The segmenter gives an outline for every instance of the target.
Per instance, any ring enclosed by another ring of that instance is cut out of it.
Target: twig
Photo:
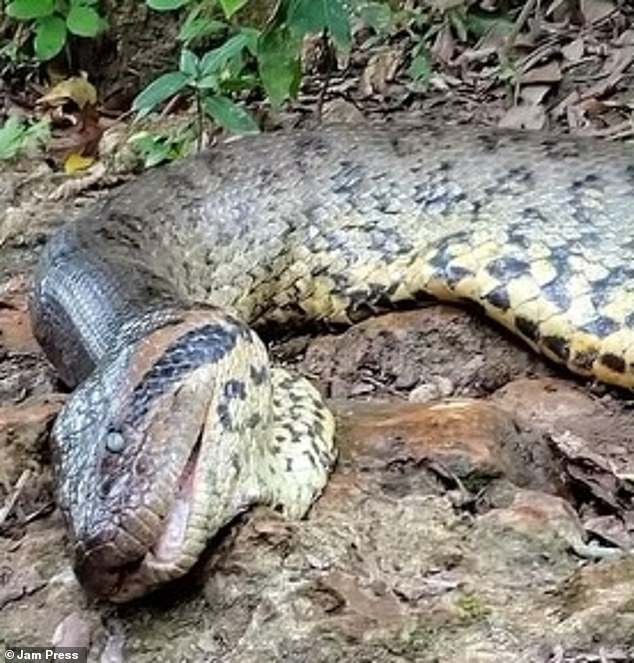
[[[321,37],[322,47],[323,48],[326,62],[326,70],[324,79],[318,96],[316,109],[317,123],[320,124],[322,119],[322,112],[326,94],[331,79],[332,71],[332,62],[333,56],[327,29],[324,29]]]
[[[504,45],[500,50],[498,56],[502,67],[508,67],[510,59],[509,54],[513,47],[517,38],[525,24],[530,14],[540,0],[527,0],[522,9],[506,40]],[[515,106],[518,100],[520,89],[520,81],[518,76],[515,81],[513,93],[513,102]]]
[[[518,36],[531,13],[539,0],[527,0],[515,23],[506,40],[506,43],[504,49],[504,54],[507,55],[513,46]]]
[[[204,122],[204,118],[202,105],[201,94],[200,90],[196,90],[196,107],[198,132],[197,141],[197,152],[201,152],[203,143]]]
[[[3,524],[15,505],[26,483],[30,476],[30,470],[24,470],[16,483],[13,491],[10,496],[9,496],[0,510],[0,528]]]

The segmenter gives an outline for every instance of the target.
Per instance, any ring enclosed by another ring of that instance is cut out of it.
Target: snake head
[[[156,585],[184,574],[194,564],[210,535],[249,504],[249,497],[234,494],[246,462],[240,463],[240,437],[227,428],[227,377],[246,371],[253,353],[265,355],[261,342],[250,330],[231,318],[191,314],[183,320],[153,332],[111,356],[75,391],[55,424],[52,437],[60,500],[74,543],[75,569],[83,585],[92,593],[119,603],[144,593]],[[235,360],[235,346],[248,338],[244,361]],[[247,398],[232,398],[244,407]]]

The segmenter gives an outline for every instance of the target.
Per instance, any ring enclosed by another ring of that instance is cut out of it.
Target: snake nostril
[[[102,497],[108,497],[111,491],[114,484],[114,477],[107,477],[102,481],[100,488],[100,493]]]

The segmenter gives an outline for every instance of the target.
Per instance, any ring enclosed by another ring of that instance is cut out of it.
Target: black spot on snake
[[[124,420],[127,425],[136,426],[148,412],[150,403],[164,394],[173,386],[179,383],[184,376],[207,364],[216,363],[235,347],[238,335],[238,329],[228,325],[209,324],[187,332],[170,345],[135,387],[130,398],[128,413]]]
[[[234,379],[230,379],[225,383],[224,388],[224,392],[225,396],[229,399],[235,398],[239,398],[243,401],[246,397],[246,390],[244,382],[240,380]]]
[[[567,362],[570,356],[570,351],[569,344],[566,339],[556,336],[544,336],[542,339],[542,343],[545,348],[551,351],[554,355],[562,360],[562,361]]]
[[[503,286],[498,286],[485,295],[484,299],[497,309],[506,312],[510,307],[510,301],[507,289]]]
[[[257,368],[254,366],[250,366],[250,375],[252,380],[254,384],[258,386],[262,384],[267,380],[268,376],[268,370],[266,366],[264,366]]]
[[[515,316],[515,321],[517,329],[528,339],[533,341],[537,340],[539,336],[539,332],[538,325],[533,321],[526,318],[522,316]]]
[[[600,356],[600,361],[603,365],[616,372],[621,374],[625,372],[626,368],[626,363],[623,357],[610,353],[605,353]]]
[[[508,256],[504,256],[488,263],[486,267],[489,273],[494,277],[498,279],[510,280],[526,274],[530,272],[530,264],[523,260]]]
[[[572,363],[577,366],[584,371],[588,372],[591,371],[594,364],[598,356],[598,352],[595,350],[585,350],[587,351],[579,352],[575,353],[572,359]]]
[[[231,431],[233,428],[233,424],[230,412],[227,403],[222,402],[217,405],[217,413],[219,421],[222,426],[225,430]]]

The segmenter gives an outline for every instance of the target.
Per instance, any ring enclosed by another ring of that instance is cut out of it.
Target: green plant
[[[94,37],[106,27],[106,22],[100,15],[95,7],[99,0],[11,0],[7,6],[7,15],[17,21],[28,22],[32,27],[34,36],[33,45],[35,55],[42,61],[49,60],[59,54],[66,44],[69,33],[82,37]]]
[[[166,161],[170,161],[182,158],[190,154],[195,141],[195,135],[190,126],[163,133],[158,133],[146,131],[141,131],[131,136],[128,141],[139,153],[143,159],[145,168],[150,168]]]
[[[50,135],[48,122],[44,119],[33,123],[29,123],[20,119],[14,115],[10,115],[2,127],[0,127],[0,160],[7,160],[15,158],[19,154],[35,147],[39,144],[47,141]]]
[[[301,46],[303,36],[310,33],[330,35],[339,48],[349,49],[351,40],[350,15],[343,0],[282,0],[264,27],[241,26],[236,20],[235,14],[247,4],[247,0],[218,0],[222,14],[214,13],[214,5],[201,0],[145,0],[155,10],[166,11],[189,5],[189,10],[178,37],[187,45],[199,39],[223,33],[226,39],[220,46],[199,56],[186,46],[181,53],[179,69],[162,75],[141,92],[133,102],[133,109],[143,115],[174,95],[193,94],[196,100],[201,131],[203,115],[207,115],[224,128],[239,133],[257,131],[257,125],[249,113],[231,99],[232,94],[261,87],[275,106],[297,94],[301,77]]]
[[[222,93],[226,83],[239,81],[242,70],[243,50],[249,48],[253,48],[253,35],[246,31],[241,31],[228,40],[221,46],[208,52],[201,58],[188,49],[183,49],[181,53],[179,69],[162,75],[143,90],[134,100],[133,107],[142,117],[163,101],[177,94],[185,95],[193,94],[196,100],[199,122],[199,134],[202,135],[202,124],[205,113],[227,130],[238,133],[252,133],[258,131],[257,123],[247,111]]]

